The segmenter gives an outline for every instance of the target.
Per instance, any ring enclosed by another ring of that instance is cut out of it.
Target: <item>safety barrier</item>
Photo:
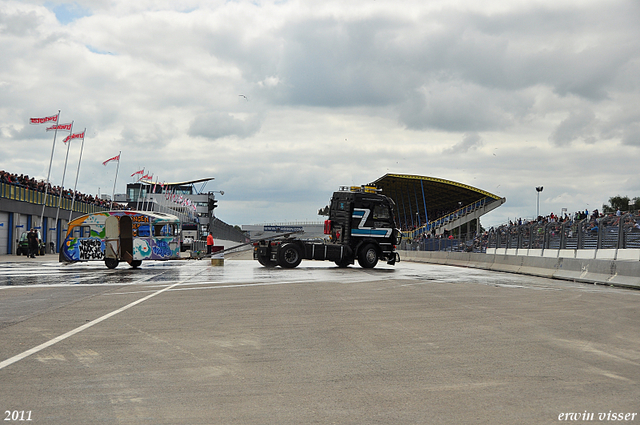
[[[559,257],[555,258],[518,256],[514,255],[435,251],[399,251],[402,261],[424,262],[436,264],[465,267],[529,275],[588,283],[627,287],[640,289],[640,261],[594,259],[572,258]]]

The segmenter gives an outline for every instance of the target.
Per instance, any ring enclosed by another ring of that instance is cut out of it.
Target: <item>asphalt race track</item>
[[[356,266],[341,270],[330,263],[304,261],[296,270],[268,269],[241,257],[227,258],[223,267],[212,267],[207,260],[148,262],[136,271],[124,265],[110,271],[101,263],[63,265],[53,261],[0,263],[0,412],[3,423],[78,424],[477,424],[640,423],[640,291],[461,268],[404,262],[367,271]]]

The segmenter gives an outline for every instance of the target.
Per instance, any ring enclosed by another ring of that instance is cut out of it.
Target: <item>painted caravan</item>
[[[106,266],[111,269],[117,267],[120,261],[125,261],[134,268],[139,267],[143,260],[163,260],[178,259],[180,254],[180,222],[178,218],[172,215],[157,212],[141,211],[109,211],[85,215],[73,220],[69,224],[66,236],[60,248],[59,258],[61,262],[72,262],[104,260]]]

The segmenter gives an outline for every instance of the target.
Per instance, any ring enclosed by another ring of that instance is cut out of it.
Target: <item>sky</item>
[[[60,123],[73,122],[73,133],[86,131],[77,189],[85,194],[112,194],[117,162],[101,163],[121,152],[115,193],[124,193],[133,173],[143,168],[158,181],[173,182],[212,177],[210,183],[196,185],[196,190],[221,191],[216,216],[231,225],[322,221],[317,213],[341,185],[364,185],[388,173],[423,175],[466,184],[506,198],[506,203],[480,220],[485,227],[536,215],[539,185],[540,214],[599,209],[613,196],[640,197],[640,3],[636,0],[409,0],[291,1],[143,0],[23,1],[1,0],[0,5],[0,169],[41,179],[47,177],[54,138],[44,125],[29,125],[29,118],[60,114]],[[66,172],[64,166],[67,148],[60,140],[69,133],[58,133],[51,170],[51,184],[73,188],[80,154],[80,139],[70,142]]]

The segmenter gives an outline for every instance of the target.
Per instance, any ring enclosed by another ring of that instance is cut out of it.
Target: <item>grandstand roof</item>
[[[468,185],[439,178],[415,175],[395,174],[387,174],[369,184],[382,190],[383,194],[390,197],[395,201],[399,216],[412,217],[408,220],[413,220],[417,212],[420,217],[420,222],[424,225],[425,217],[425,205],[429,221],[439,218],[445,213],[454,211],[461,207],[471,204],[486,197],[497,200],[502,198],[486,191]]]

